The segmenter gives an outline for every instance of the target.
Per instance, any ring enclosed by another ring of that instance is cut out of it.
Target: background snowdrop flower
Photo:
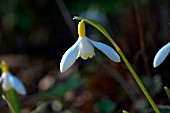
[[[60,63],[60,71],[63,72],[67,70],[68,68],[72,66],[78,57],[82,57],[80,58],[87,60],[85,59],[91,58],[95,55],[94,51],[94,47],[92,46],[94,46],[101,51],[113,61],[118,62],[120,62],[120,58],[117,52],[109,46],[105,44],[98,42],[92,40],[87,37],[86,38],[85,31],[85,25],[83,21],[80,21],[78,27],[78,31],[79,37],[74,45],[67,50],[63,56]]]
[[[158,66],[163,62],[170,52],[170,41],[169,43],[162,47],[157,53],[155,57],[153,62],[153,66],[156,67]]]
[[[26,90],[24,86],[20,80],[9,72],[7,65],[5,61],[2,61],[1,66],[2,70],[2,74],[0,78],[0,84],[2,81],[2,88],[5,92],[6,91],[13,89],[18,93],[24,95],[26,94]]]

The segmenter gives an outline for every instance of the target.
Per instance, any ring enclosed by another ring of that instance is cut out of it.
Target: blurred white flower
[[[87,18],[96,22],[105,27],[109,24],[109,21],[106,15],[103,13],[102,12],[99,8],[93,5],[91,5],[88,9],[81,13],[80,16],[81,17]]]
[[[68,68],[72,66],[78,57],[82,57],[80,58],[85,59],[91,58],[95,55],[94,51],[94,47],[92,46],[94,46],[101,51],[113,61],[118,62],[120,62],[120,58],[117,52],[109,46],[99,42],[94,41],[85,36],[85,25],[83,21],[80,21],[78,27],[78,31],[79,37],[75,44],[66,51],[61,60],[60,65],[60,71],[63,72],[67,70]]]
[[[168,43],[159,50],[156,55],[153,62],[153,66],[156,67],[158,66],[163,62],[170,52],[170,42]]]
[[[0,78],[0,84],[2,81],[2,88],[5,92],[6,91],[13,89],[18,93],[24,95],[26,94],[26,90],[23,84],[18,78],[11,74],[8,70],[8,68],[5,62],[3,60],[2,64],[1,62],[2,74]]]

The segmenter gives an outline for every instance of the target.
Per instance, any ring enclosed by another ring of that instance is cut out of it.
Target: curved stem
[[[154,101],[153,100],[143,84],[138,76],[128,61],[123,53],[119,47],[107,32],[102,26],[95,22],[91,20],[84,18],[75,16],[73,19],[80,20],[82,20],[90,24],[96,28],[102,33],[103,33],[103,36],[104,34],[116,49],[119,54],[125,63],[131,73],[139,86],[148,100],[155,111],[157,113],[161,113],[158,108]]]
[[[138,84],[145,95],[148,100],[152,106],[156,113],[160,113],[159,109],[158,108],[153,100],[148,92],[145,87],[136,73],[130,64],[121,50],[113,40],[110,36],[107,36],[107,37],[116,49],[122,58],[129,70],[132,74]]]

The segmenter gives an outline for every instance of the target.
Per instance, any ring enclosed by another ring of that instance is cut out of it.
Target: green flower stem
[[[156,113],[160,113],[160,112],[158,108],[154,102],[150,95],[143,84],[138,76],[130,64],[121,50],[116,44],[115,47],[118,52],[122,58],[129,70],[135,79],[138,84],[145,95],[148,100],[152,106]],[[114,46],[115,42],[111,39],[109,39]]]
[[[10,113],[14,113],[13,111],[15,111],[15,113],[19,113],[20,113],[20,107],[18,99],[16,93],[12,88],[11,90],[4,92],[6,93],[6,97],[9,103],[10,105],[11,103],[11,105],[13,108],[14,109],[10,108]]]
[[[116,49],[119,54],[125,63],[131,73],[135,79],[141,89],[145,95],[148,100],[155,111],[156,113],[160,113],[160,112],[157,106],[154,102],[150,95],[143,84],[138,76],[128,61],[122,51],[111,37],[103,27],[97,23],[91,20],[84,18],[75,16],[73,19],[80,20],[84,21],[90,24],[96,28],[108,38],[108,39]]]

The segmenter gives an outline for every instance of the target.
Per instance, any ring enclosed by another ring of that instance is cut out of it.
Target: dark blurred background
[[[67,71],[61,74],[59,70],[60,61],[65,51],[75,43],[78,37],[77,32],[77,27],[78,21],[74,21],[71,19],[75,16],[81,16],[96,21],[104,27],[120,47],[136,71],[150,93],[154,100],[161,110],[162,113],[167,113],[170,111],[169,106],[170,102],[163,89],[163,85],[170,87],[170,70],[170,57],[168,56],[164,62],[157,68],[153,68],[153,59],[157,51],[164,45],[170,41],[170,27],[169,23],[170,17],[170,4],[169,0],[0,0],[0,60],[6,60],[12,73],[22,80],[27,90],[27,96],[19,96],[21,107],[21,113],[121,113],[123,109],[133,113],[152,113],[153,111],[150,105],[136,83],[123,61],[120,63],[115,63],[111,61],[99,51],[95,49],[96,56],[92,59],[89,59],[85,61],[79,58],[73,66]],[[87,24],[86,27],[88,37],[94,40],[103,42],[113,47],[110,43],[101,33],[91,26]],[[0,112],[8,113],[8,108],[5,102],[1,98],[0,105]],[[1,89],[1,95],[3,93]]]

